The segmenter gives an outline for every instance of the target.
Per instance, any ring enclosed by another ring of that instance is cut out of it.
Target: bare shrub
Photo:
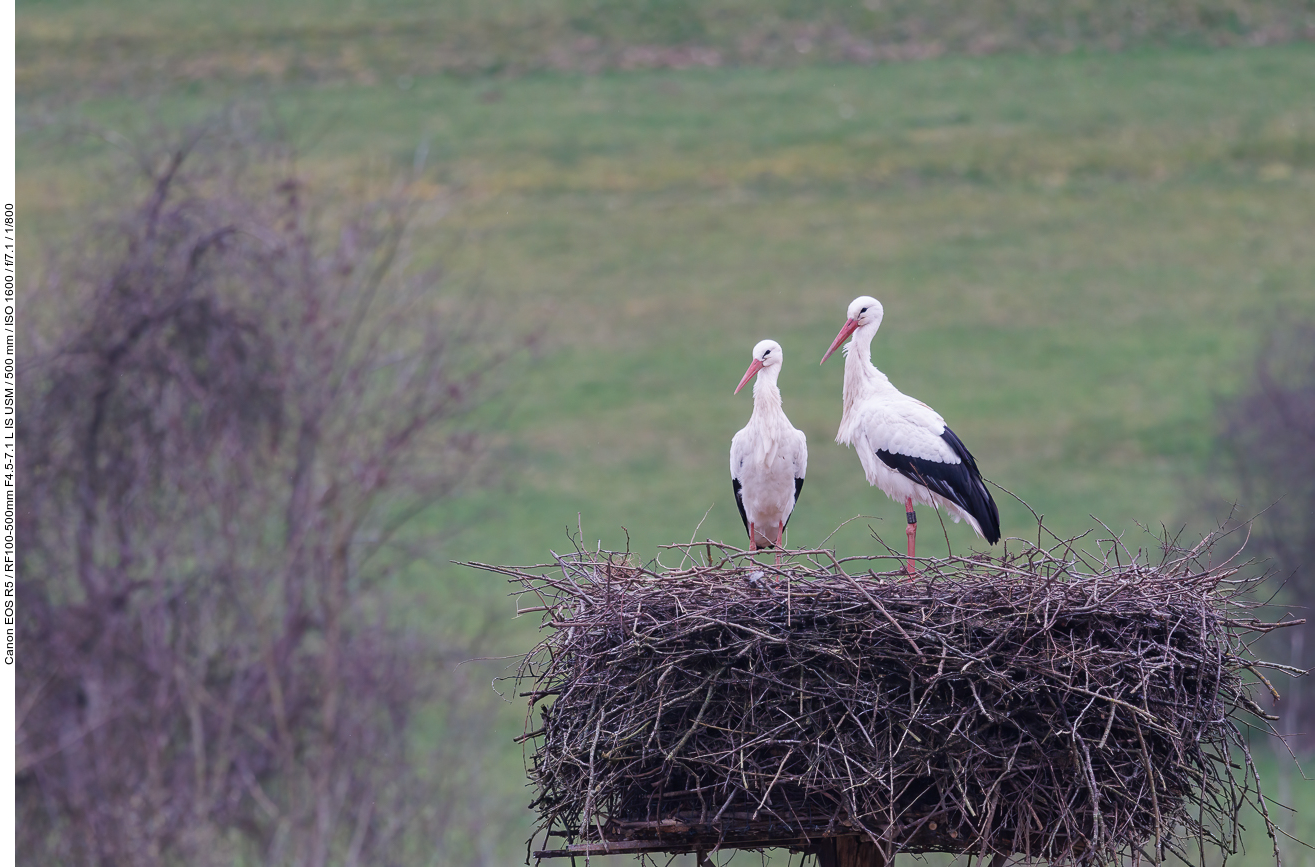
[[[467,638],[448,644],[404,622],[385,582],[424,554],[423,539],[398,544],[409,518],[457,485],[478,454],[469,418],[499,357],[481,347],[478,319],[441,292],[437,273],[412,273],[405,267],[409,206],[397,199],[316,216],[288,153],[266,153],[232,132],[196,135],[140,161],[147,192],[102,238],[91,239],[50,290],[82,299],[82,312],[65,335],[23,369],[21,568],[24,578],[18,751],[20,850],[27,863],[105,865],[225,864],[317,865],[451,862],[479,843],[458,806],[479,804],[455,789],[492,712],[453,666],[479,649]],[[420,712],[436,713],[432,731],[415,731]]]
[[[1285,603],[1308,611],[1315,607],[1315,323],[1295,323],[1271,333],[1258,356],[1250,381],[1240,394],[1220,406],[1221,450],[1227,475],[1236,482],[1237,499],[1249,512],[1261,512],[1253,525],[1252,550],[1269,559],[1279,575],[1287,579],[1282,596]],[[1311,729],[1315,709],[1301,678],[1280,678],[1285,732],[1294,746],[1315,747],[1315,733]],[[1283,638],[1290,665],[1303,669],[1315,668],[1315,642],[1306,642],[1309,626],[1291,629]]]

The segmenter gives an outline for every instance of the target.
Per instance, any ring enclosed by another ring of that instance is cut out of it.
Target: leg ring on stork
[[[908,557],[906,565],[906,571],[911,578],[916,572],[914,560],[915,554],[916,530],[916,518],[912,498],[908,497],[906,501],[906,513],[907,523],[906,534],[908,542]]]

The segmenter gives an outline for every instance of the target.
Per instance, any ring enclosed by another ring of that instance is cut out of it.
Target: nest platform
[[[1208,543],[1186,551],[1167,543],[1151,559],[1112,543],[1085,554],[1069,539],[1050,548],[927,561],[911,581],[890,557],[837,559],[828,551],[793,552],[787,564],[775,567],[713,542],[687,547],[681,569],[643,567],[627,554],[578,550],[539,567],[521,569],[471,564],[511,576],[524,612],[541,612],[546,636],[521,662],[515,682],[530,706],[523,741],[538,814],[536,857],[781,848],[818,854],[822,863],[882,863],[898,852],[953,852],[1085,864],[1176,855],[1190,863],[1238,849],[1239,812],[1251,804],[1274,835],[1243,731],[1271,719],[1252,696],[1253,689],[1271,690],[1248,646],[1257,634],[1298,622],[1264,623],[1246,601],[1250,584],[1232,563],[1211,564]]]

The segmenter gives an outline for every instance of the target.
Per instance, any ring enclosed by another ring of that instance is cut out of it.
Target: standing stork
[[[907,572],[914,575],[916,527],[915,502],[945,509],[956,523],[962,518],[991,545],[1000,540],[999,511],[984,483],[972,455],[939,414],[924,403],[900,392],[871,361],[871,343],[883,319],[883,307],[874,297],[861,296],[848,305],[847,320],[822,359],[823,364],[847,337],[854,336],[845,349],[842,417],[836,442],[855,447],[868,481],[897,502],[903,501],[906,509],[908,549]]]
[[[807,466],[806,434],[794,428],[783,411],[781,396],[777,383],[783,359],[781,346],[773,340],[763,340],[754,347],[752,361],[735,391],[736,395],[754,375],[758,377],[753,389],[754,407],[748,424],[733,436],[730,452],[730,470],[735,498],[750,541],[750,550],[781,546],[783,535],[803,485]]]

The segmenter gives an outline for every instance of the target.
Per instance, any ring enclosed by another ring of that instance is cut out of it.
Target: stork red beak
[[[854,319],[848,319],[832,343],[819,364],[823,364],[834,352],[859,326],[858,320]]]
[[[751,364],[734,392],[736,395],[744,387],[746,383],[764,367],[763,362],[759,359],[755,359]]]

